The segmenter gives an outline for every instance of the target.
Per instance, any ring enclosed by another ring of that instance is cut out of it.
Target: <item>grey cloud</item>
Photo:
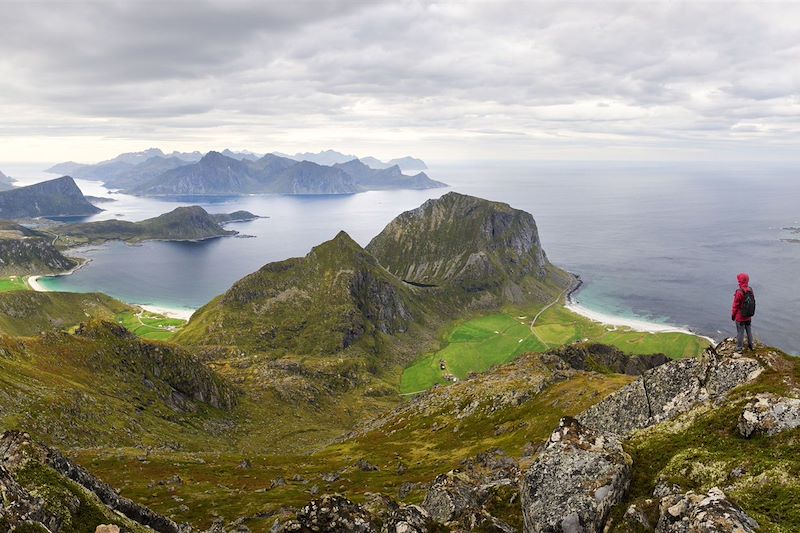
[[[605,134],[610,144],[620,139],[712,139],[745,134],[792,142],[800,126],[798,115],[800,6],[792,4],[637,2],[626,3],[498,2],[463,3],[343,1],[243,2],[53,2],[5,3],[1,0],[7,31],[0,49],[0,121],[16,123],[0,129],[0,136],[48,134],[42,117],[50,117],[60,130],[84,136],[88,129],[105,136],[175,135],[187,139],[192,128],[224,135],[237,129],[265,139],[305,130],[310,138],[336,138],[341,127],[353,139],[391,138],[399,130],[447,140],[469,134],[487,142],[548,137],[574,139],[576,146]]]

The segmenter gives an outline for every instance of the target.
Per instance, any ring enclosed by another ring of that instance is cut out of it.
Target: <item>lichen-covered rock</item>
[[[743,510],[728,500],[723,491],[715,487],[709,490],[707,494],[700,494],[690,491],[684,494],[670,495],[663,497],[660,504],[660,516],[656,529],[656,533],[753,533],[759,529],[758,523],[747,515]]]
[[[620,441],[615,435],[602,433],[582,426],[576,419],[563,418],[558,428],[554,431],[544,449],[523,478],[521,491],[522,507],[526,533],[553,532],[583,532],[588,533],[602,531],[611,510],[615,505],[621,502],[630,483],[632,460],[623,449]]]
[[[467,475],[462,472],[451,471],[436,478],[429,488],[422,506],[437,522],[446,523],[457,519],[478,507],[478,501],[476,488]]]
[[[644,373],[641,378],[617,391],[579,415],[578,420],[586,426],[612,432],[625,437],[637,430],[670,420],[705,402],[719,400],[735,387],[754,380],[763,371],[763,367],[756,359],[743,357],[734,358],[721,355],[710,348],[701,358],[675,361],[656,367]]]
[[[429,486],[422,506],[435,521],[446,525],[454,531],[467,531],[480,527],[487,531],[505,531],[510,528],[503,520],[492,515],[492,503],[496,496],[504,494],[504,489],[511,489],[512,498],[516,498],[519,475],[519,468],[517,462],[500,450],[491,450],[477,455],[474,459],[465,460],[459,468],[438,476]]]
[[[346,498],[336,495],[327,495],[320,499],[311,501],[297,512],[297,518],[284,525],[284,531],[295,531],[305,533],[377,533],[378,529],[374,520],[368,511]]]
[[[774,435],[782,432],[800,427],[800,399],[782,397],[765,393],[758,395],[746,405],[739,419],[738,426],[739,432],[743,437],[748,438],[756,434]]]
[[[427,533],[433,526],[433,522],[429,514],[422,508],[415,505],[402,506],[393,511],[384,523],[381,530],[382,533]]]

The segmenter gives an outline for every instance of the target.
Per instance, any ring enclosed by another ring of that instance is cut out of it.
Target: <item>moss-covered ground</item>
[[[4,292],[24,290],[29,290],[29,287],[26,282],[24,277],[16,276],[9,276],[11,277],[0,278],[0,292]]]
[[[499,447],[511,455],[520,457],[527,444],[544,442],[563,415],[574,415],[632,379],[626,376],[579,373],[570,379],[553,385],[530,401],[506,406],[488,415],[480,411],[456,419],[451,415],[454,409],[462,409],[474,399],[470,391],[483,390],[488,398],[515,388],[510,381],[507,386],[477,381],[455,391],[450,398],[445,391],[438,391],[444,398],[437,407],[419,416],[394,415],[381,427],[325,447],[315,453],[298,455],[271,455],[224,452],[189,453],[154,451],[145,456],[142,449],[84,449],[73,451],[72,456],[91,471],[117,488],[125,495],[179,521],[206,528],[217,514],[229,520],[242,516],[252,517],[244,523],[255,532],[268,531],[274,521],[273,513],[286,506],[302,506],[319,493],[342,493],[357,501],[363,501],[369,493],[382,493],[397,498],[401,486],[406,483],[417,484],[403,500],[419,504],[424,496],[423,485],[480,452]],[[376,466],[378,471],[362,471],[354,465],[361,458]]]
[[[140,337],[148,339],[165,341],[171,339],[180,328],[187,322],[180,319],[174,319],[157,314],[145,311],[128,311],[116,315],[116,321]]]
[[[457,325],[444,336],[442,349],[427,355],[404,370],[401,380],[400,391],[406,394],[426,390],[436,384],[447,383],[447,375],[463,379],[472,372],[483,372],[495,366],[509,362],[524,353],[541,352],[576,341],[585,339],[614,346],[629,354],[645,354],[662,353],[672,358],[698,356],[709,342],[697,336],[680,333],[651,333],[635,331],[628,328],[607,326],[576,314],[561,306],[552,306],[544,311],[537,319],[533,328],[531,324],[539,309],[512,309],[499,313],[472,319]]]

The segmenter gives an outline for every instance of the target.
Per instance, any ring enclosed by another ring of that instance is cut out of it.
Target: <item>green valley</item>
[[[572,312],[561,305],[555,305],[544,310],[537,318],[535,326],[531,328],[531,321],[542,308],[512,309],[467,320],[449,331],[442,340],[444,347],[423,357],[404,370],[400,385],[400,393],[411,394],[426,390],[434,385],[464,379],[472,372],[483,372],[494,366],[507,363],[524,353],[539,352],[578,341],[597,342],[613,346],[629,354],[664,354],[671,358],[693,357],[699,355],[708,345],[708,341],[700,337],[677,332],[655,333],[642,332],[623,327],[611,327],[591,320]]]
[[[26,282],[24,278],[19,276],[11,276],[4,278],[0,278],[0,292],[26,290],[30,289]]]

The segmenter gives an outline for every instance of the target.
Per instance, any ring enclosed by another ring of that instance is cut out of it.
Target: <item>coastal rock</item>
[[[759,528],[758,523],[746,514],[741,508],[729,501],[723,491],[715,487],[709,490],[707,494],[700,494],[690,491],[684,494],[669,495],[661,499],[659,520],[656,529],[656,533],[721,533],[725,532],[746,533],[755,533]]]
[[[756,434],[763,434],[771,436],[782,432],[800,427],[800,399],[782,397],[771,394],[759,394],[746,405],[739,419],[738,426],[739,432],[743,437],[748,438]]]
[[[601,433],[582,426],[576,419],[565,417],[561,421],[538,458],[523,477],[521,491],[522,510],[526,533],[553,532],[582,532],[589,533],[602,531],[611,509],[621,501],[630,483],[632,459],[623,449],[620,440],[614,435]]]
[[[672,361],[645,372],[640,379],[624,387],[582,413],[577,419],[586,426],[613,432],[622,436],[627,436],[636,431],[674,418],[705,402],[721,400],[731,389],[757,378],[764,369],[757,359],[743,357],[735,358],[722,356],[710,348],[701,358]]]

